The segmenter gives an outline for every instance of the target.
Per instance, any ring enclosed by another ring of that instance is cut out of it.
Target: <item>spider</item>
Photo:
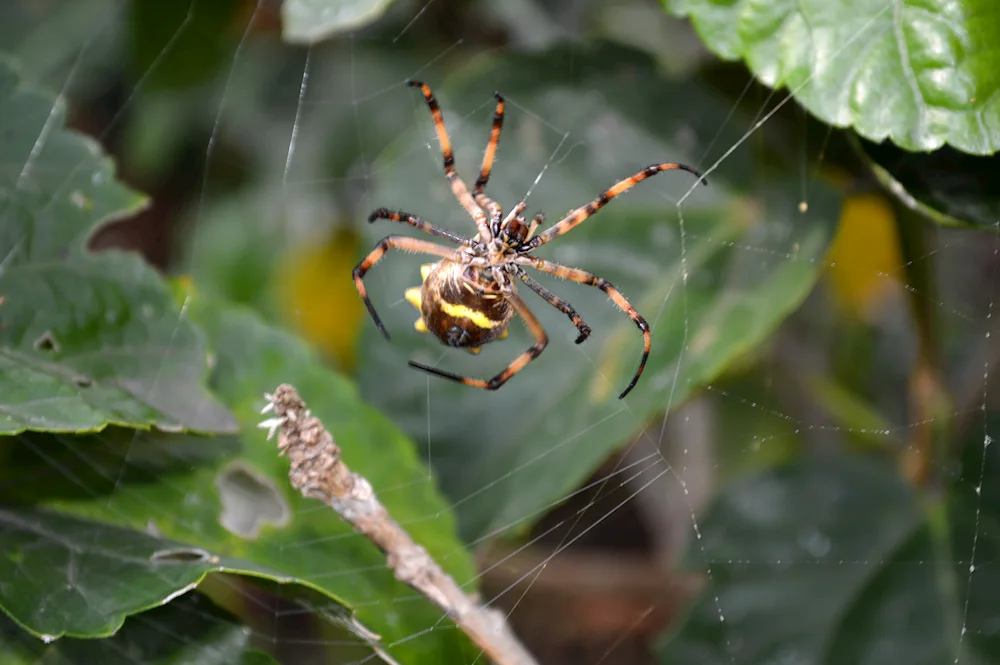
[[[516,291],[517,280],[566,315],[578,329],[577,345],[585,341],[592,331],[570,304],[544,288],[523,269],[528,267],[602,290],[629,316],[644,336],[644,348],[638,369],[619,398],[624,398],[638,382],[650,352],[651,340],[649,324],[610,282],[594,274],[533,256],[532,251],[571,231],[618,196],[649,177],[663,171],[678,169],[690,172],[707,184],[701,173],[678,162],[653,164],[607,189],[590,202],[578,208],[539,235],[534,234],[545,218],[540,212],[528,223],[522,215],[527,205],[522,199],[504,218],[501,206],[484,194],[492,169],[504,118],[504,98],[495,92],[496,106],[480,172],[471,192],[457,173],[451,144],[439,105],[427,84],[408,80],[407,85],[420,89],[430,110],[442,153],[445,175],[456,198],[474,220],[478,232],[473,238],[463,238],[410,213],[378,207],[368,218],[369,224],[380,218],[401,223],[457,244],[457,248],[406,236],[390,235],[380,241],[352,272],[356,287],[380,333],[388,340],[390,336],[369,299],[362,279],[390,248],[438,256],[440,260],[421,267],[422,285],[407,290],[405,298],[421,312],[415,326],[418,331],[433,333],[442,343],[478,354],[483,345],[505,337],[515,313],[525,321],[535,343],[490,380],[469,378],[411,361],[410,366],[465,385],[490,390],[498,389],[544,351],[548,342],[548,335]]]

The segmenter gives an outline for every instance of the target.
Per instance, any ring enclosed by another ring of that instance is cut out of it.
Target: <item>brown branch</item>
[[[369,482],[361,476],[350,471],[341,459],[340,450],[319,419],[311,415],[303,401],[292,386],[283,383],[272,395],[266,395],[269,404],[265,411],[274,410],[276,417],[260,424],[269,429],[269,439],[276,429],[279,433],[278,446],[280,453],[288,456],[291,462],[289,477],[292,485],[307,497],[321,501],[332,508],[359,533],[365,536],[386,554],[388,566],[393,570],[397,579],[420,592],[453,619],[458,626],[497,665],[535,665],[535,661],[509,629],[502,614],[494,609],[481,607],[463,591],[390,515],[377,498]]]

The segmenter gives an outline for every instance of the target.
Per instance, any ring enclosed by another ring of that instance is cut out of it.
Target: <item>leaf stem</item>
[[[953,400],[943,379],[940,354],[940,333],[934,305],[937,301],[933,262],[927,247],[927,225],[920,215],[894,201],[906,282],[909,286],[911,311],[917,336],[917,355],[909,383],[909,400],[912,414],[921,425],[912,429],[912,435],[902,461],[904,475],[912,482],[933,492],[940,492],[940,469],[944,468],[946,458],[951,452],[948,447],[954,439],[952,428]]]

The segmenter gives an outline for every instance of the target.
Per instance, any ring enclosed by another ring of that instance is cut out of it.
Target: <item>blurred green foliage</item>
[[[990,380],[1000,349],[991,336],[996,273],[999,11],[990,2],[724,3],[696,0],[473,3],[343,0],[189,2],[83,0],[71,3],[13,2],[0,7],[0,38],[12,61],[0,70],[0,380],[4,462],[0,474],[0,638],[14,662],[221,662],[298,661],[259,628],[261,597],[281,599],[298,628],[310,617],[339,636],[316,641],[330,662],[350,662],[377,646],[401,662],[470,663],[478,654],[436,609],[394,580],[381,554],[328,511],[288,488],[285,463],[256,427],[265,392],[293,383],[397,518],[463,584],[475,585],[475,548],[499,536],[554,553],[620,511],[609,491],[651,471],[678,488],[680,537],[667,557],[706,579],[705,591],[663,633],[652,657],[666,663],[997,662],[998,459],[992,442],[996,405]],[[473,180],[488,133],[495,89],[509,102],[489,193],[508,209],[523,196],[551,222],[649,163],[678,160],[708,173],[708,188],[677,171],[643,183],[538,255],[598,273],[616,283],[653,325],[653,352],[645,374],[626,401],[615,398],[634,370],[642,344],[633,324],[597,290],[541,278],[595,329],[580,347],[565,316],[536,299],[528,299],[552,339],[546,351],[496,394],[465,388],[410,370],[407,358],[475,376],[492,376],[531,342],[522,325],[475,357],[453,352],[411,329],[416,314],[402,298],[427,258],[391,253],[369,274],[368,288],[394,339],[381,339],[359,305],[349,271],[378,239],[401,229],[362,221],[377,205],[408,210],[464,236],[474,227],[449,191],[426,105],[403,81],[416,76],[432,85],[444,111],[462,176]],[[569,520],[577,531],[562,542],[544,540],[546,514],[588,485],[598,493]],[[140,251],[172,276],[109,247]],[[637,469],[629,452],[653,448]]]

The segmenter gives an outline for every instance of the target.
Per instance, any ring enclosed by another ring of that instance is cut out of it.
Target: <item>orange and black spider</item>
[[[439,106],[428,85],[412,80],[407,84],[421,89],[432,116],[443,155],[444,172],[456,197],[475,222],[478,234],[467,240],[411,214],[379,208],[369,216],[369,223],[381,218],[407,224],[422,231],[458,244],[457,249],[410,237],[391,235],[381,241],[353,271],[354,282],[375,324],[386,339],[390,338],[367,294],[362,278],[390,248],[439,256],[440,261],[422,267],[422,286],[407,290],[406,298],[421,311],[415,326],[419,331],[430,331],[445,344],[478,353],[482,345],[504,337],[515,313],[523,318],[536,342],[493,378],[486,380],[465,377],[410,361],[411,366],[466,385],[494,391],[542,353],[548,342],[547,334],[515,290],[515,278],[569,317],[578,330],[577,344],[584,342],[592,331],[570,304],[553,294],[529,276],[522,266],[530,267],[568,280],[600,288],[633,320],[645,338],[643,353],[636,373],[619,398],[623,398],[633,389],[642,373],[650,351],[651,340],[648,323],[610,282],[594,274],[532,256],[531,251],[570,231],[634,185],[664,170],[682,169],[704,179],[696,169],[677,163],[653,164],[602,192],[596,199],[575,210],[540,235],[534,235],[544,216],[538,214],[528,223],[522,215],[527,203],[522,199],[505,218],[501,206],[483,193],[491,173],[504,117],[504,101],[499,92],[491,130],[480,173],[471,192],[456,172],[451,145]]]

